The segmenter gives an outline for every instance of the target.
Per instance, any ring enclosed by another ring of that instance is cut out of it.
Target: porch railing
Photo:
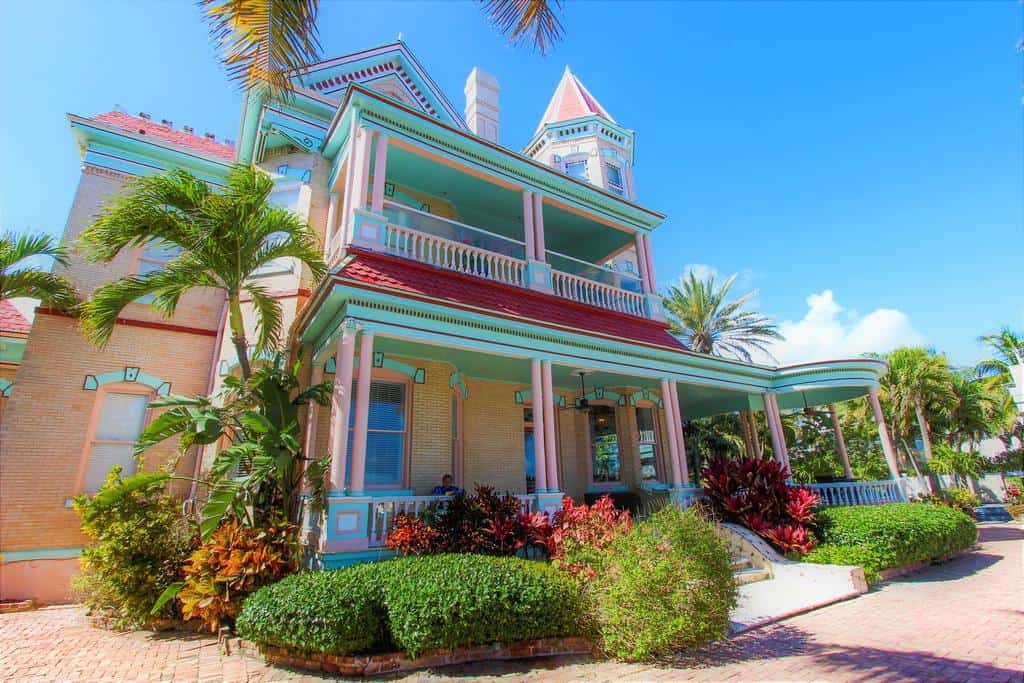
[[[369,505],[368,527],[369,547],[383,547],[386,543],[388,534],[393,526],[398,515],[403,514],[418,516],[425,512],[431,505],[436,505],[438,509],[444,510],[452,497],[446,495],[429,495],[425,496],[405,496],[374,498]],[[533,496],[523,494],[514,496],[520,501],[520,510],[526,513],[533,512],[535,501]]]
[[[883,481],[857,482],[843,482],[825,483],[806,485],[806,487],[818,493],[821,497],[821,505],[830,507],[860,505],[878,505],[887,503],[902,502],[904,498],[898,482],[890,480]]]
[[[387,252],[433,266],[521,287],[527,286],[525,243],[452,220],[433,215],[392,202],[385,202],[383,212],[386,218],[385,247]],[[642,317],[646,314],[645,298],[639,277],[635,273],[615,270],[555,252],[549,251],[545,254],[552,271],[552,287],[556,295],[574,301]]]

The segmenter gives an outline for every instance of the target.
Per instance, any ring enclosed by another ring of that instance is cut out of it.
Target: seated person
[[[433,487],[432,495],[448,495],[462,493],[462,489],[453,485],[453,479],[451,475],[447,474],[442,477],[441,485]]]

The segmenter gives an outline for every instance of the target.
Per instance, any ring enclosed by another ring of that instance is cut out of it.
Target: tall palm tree
[[[562,8],[562,0],[479,0],[493,27],[501,33],[508,36],[511,44],[518,45],[528,41],[541,55],[546,55],[563,36],[563,28],[558,15]]]
[[[752,362],[751,351],[758,350],[771,358],[767,346],[771,341],[784,339],[773,320],[759,313],[741,310],[758,293],[757,289],[732,301],[725,301],[738,276],[732,275],[719,285],[713,274],[701,279],[692,270],[680,285],[671,287],[663,303],[669,317],[670,332],[686,343],[693,352],[737,358],[747,362]]]
[[[129,304],[144,296],[153,296],[152,304],[165,318],[173,315],[182,295],[197,286],[223,289],[227,300],[229,325],[244,380],[250,376],[248,345],[240,301],[244,292],[251,300],[256,313],[257,351],[277,347],[282,330],[280,305],[261,284],[251,278],[263,267],[280,258],[294,258],[307,266],[316,281],[327,272],[315,234],[305,221],[291,211],[270,205],[267,200],[273,188],[272,178],[257,169],[239,165],[230,170],[224,192],[214,192],[205,182],[182,170],[137,179],[125,195],[109,204],[94,223],[82,233],[81,240],[88,257],[95,262],[108,263],[124,249],[157,243],[177,253],[162,269],[139,275],[125,276],[101,286],[81,307],[82,328],[90,341],[102,346],[108,341],[120,312]]]
[[[35,257],[51,258],[55,264],[67,267],[68,261],[66,249],[49,235],[39,235],[6,233],[0,237],[0,300],[18,297],[35,298],[54,308],[66,310],[78,303],[78,296],[72,284],[66,277],[34,267],[25,262]]]
[[[980,362],[977,367],[979,371],[992,378],[999,384],[1006,384],[1011,382],[1010,366],[1024,364],[1024,336],[1013,331],[1008,326],[1004,326],[998,332],[983,335],[978,340],[990,346],[994,356],[990,359]]]
[[[210,27],[210,38],[221,49],[221,59],[231,80],[238,83],[245,89],[285,98],[295,89],[289,75],[319,60],[321,48],[318,37],[317,21],[319,10],[319,0],[198,0]],[[547,54],[564,35],[559,17],[563,0],[478,0],[494,28],[508,37],[512,44],[529,43],[543,55]]]
[[[1007,391],[1002,387],[992,387],[985,378],[978,375],[974,369],[953,372],[951,387],[953,401],[946,417],[947,439],[952,447],[960,451],[966,442],[970,450],[974,450],[980,441],[998,434],[1007,427],[1006,420],[1007,416],[1003,409]]]
[[[260,91],[277,96],[286,96],[293,88],[289,75],[293,72],[319,60],[320,48],[316,23],[319,9],[319,0],[198,0],[209,24],[211,40],[221,47],[221,59],[231,80],[240,83],[245,90]]]
[[[880,383],[882,396],[887,402],[892,413],[893,422],[904,436],[911,431],[910,425],[916,420],[921,436],[926,460],[931,460],[933,456],[929,421],[926,413],[930,412],[936,415],[947,413],[954,407],[955,399],[952,388],[953,374],[945,357],[922,347],[899,347],[885,356],[890,370]]]

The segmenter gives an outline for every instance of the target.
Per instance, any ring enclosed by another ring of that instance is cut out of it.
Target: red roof
[[[0,300],[0,332],[4,332],[26,334],[30,331],[31,325],[27,319],[22,314],[9,300]]]
[[[500,315],[527,318],[539,322],[622,339],[684,350],[684,346],[668,332],[664,323],[609,311],[538,292],[484,280],[471,276],[443,270],[401,258],[358,249],[351,249],[356,258],[345,265],[339,274],[345,279],[420,296],[433,301],[444,301],[462,306],[487,309]]]
[[[236,150],[232,146],[191,133],[145,119],[116,111],[111,111],[91,118],[93,120],[109,124],[139,134],[151,136],[162,141],[171,143],[230,160],[234,159]]]

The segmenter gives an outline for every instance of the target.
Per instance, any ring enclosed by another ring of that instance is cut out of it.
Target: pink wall
[[[0,600],[21,600],[31,598],[42,604],[57,604],[73,602],[70,587],[71,579],[81,572],[78,558],[59,559],[30,560],[11,562],[0,564]]]

